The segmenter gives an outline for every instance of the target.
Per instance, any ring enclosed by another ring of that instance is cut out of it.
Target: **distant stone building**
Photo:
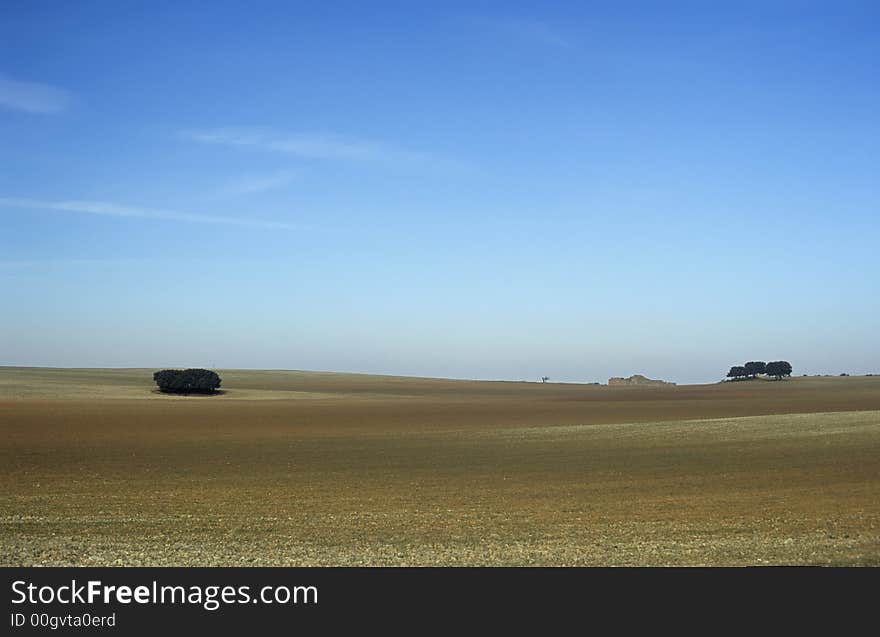
[[[609,386],[675,386],[676,383],[659,380],[651,379],[639,374],[635,374],[628,378],[616,377],[611,378],[607,381]]]

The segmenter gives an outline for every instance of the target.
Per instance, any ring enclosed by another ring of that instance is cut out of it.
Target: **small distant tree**
[[[727,377],[735,380],[740,380],[747,377],[748,374],[746,368],[743,366],[734,366],[730,368]]]
[[[754,378],[759,374],[763,374],[766,373],[766,363],[762,361],[751,361],[746,363],[745,363],[744,367],[746,371],[747,375]]]
[[[547,376],[542,376],[541,378],[541,382],[544,383],[546,383],[549,379],[549,377]]]
[[[221,386],[221,380],[218,374],[214,371],[198,368],[193,368],[184,370],[178,370],[168,369],[155,372],[153,378],[161,392],[187,394],[193,393],[212,394]]]
[[[786,361],[774,361],[766,363],[765,373],[770,376],[772,376],[777,380],[782,378],[791,376],[792,371],[792,367],[790,363]]]

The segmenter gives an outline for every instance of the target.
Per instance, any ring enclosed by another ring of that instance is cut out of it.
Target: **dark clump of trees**
[[[786,361],[762,362],[764,361],[751,361],[739,366],[732,366],[726,376],[733,380],[741,380],[752,379],[762,374],[776,378],[777,380],[791,375],[792,371],[792,365]]]
[[[790,377],[792,373],[792,365],[786,361],[776,361],[767,363],[765,373],[769,376],[773,376],[778,380],[784,377]]]
[[[762,361],[751,361],[746,363],[745,363],[744,367],[747,375],[753,378],[760,374],[766,373],[766,363]]]
[[[221,384],[221,379],[215,371],[197,368],[181,370],[168,369],[155,372],[153,378],[162,393],[197,394],[214,394]]]

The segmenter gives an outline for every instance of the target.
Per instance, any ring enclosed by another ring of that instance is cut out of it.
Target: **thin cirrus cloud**
[[[181,222],[240,226],[267,229],[276,229],[291,230],[299,227],[292,224],[283,222],[255,220],[246,218],[204,215],[165,210],[126,206],[107,202],[85,201],[51,201],[11,198],[0,198],[0,207],[24,209],[35,209],[92,215],[174,221]]]
[[[223,194],[236,196],[237,195],[244,195],[257,194],[268,191],[283,188],[291,183],[297,174],[292,171],[278,171],[273,173],[262,175],[249,175],[233,181],[223,190]]]
[[[45,84],[14,80],[0,73],[0,106],[12,109],[35,113],[56,113],[65,110],[71,102],[70,95],[61,89]]]
[[[230,128],[207,130],[183,131],[184,137],[201,143],[253,149],[288,154],[311,159],[392,162],[419,162],[433,159],[429,154],[401,148],[380,142],[349,138],[336,135],[311,133],[283,133],[252,129]]]

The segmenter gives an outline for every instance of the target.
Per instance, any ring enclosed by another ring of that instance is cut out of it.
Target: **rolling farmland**
[[[702,565],[813,564],[880,565],[880,377],[829,377],[652,388],[425,379],[305,372],[220,370],[224,393],[217,396],[168,396],[155,393],[150,370],[0,369],[0,564],[11,565]]]

